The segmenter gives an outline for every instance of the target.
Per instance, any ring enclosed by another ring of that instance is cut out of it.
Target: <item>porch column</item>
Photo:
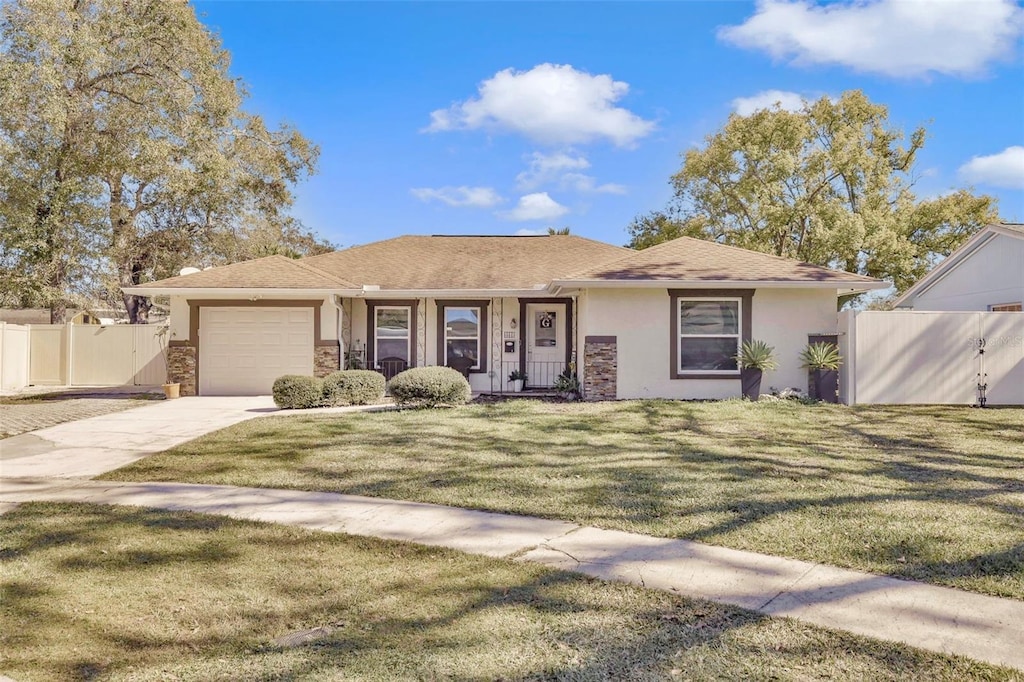
[[[584,399],[590,401],[617,400],[617,336],[586,336],[584,346],[584,373],[582,389]]]

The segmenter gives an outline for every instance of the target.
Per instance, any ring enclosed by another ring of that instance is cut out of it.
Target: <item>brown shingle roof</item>
[[[193,288],[234,289],[242,288],[261,289],[323,289],[356,288],[353,284],[300,261],[279,255],[266,257],[213,268],[196,273],[178,276],[143,284],[138,288],[174,288],[189,289]]]
[[[573,235],[550,235],[537,237],[463,236],[405,236],[302,259],[305,263],[362,285],[378,285],[384,290],[525,290],[547,285],[551,280],[577,269],[590,267],[619,258],[630,250]]]
[[[683,237],[633,253],[613,262],[582,270],[564,280],[573,282],[590,280],[605,281],[636,281],[641,280],[670,281],[749,282],[753,281],[798,282],[808,281],[847,284],[877,283],[879,280],[850,273],[832,270],[798,261],[688,237]]]

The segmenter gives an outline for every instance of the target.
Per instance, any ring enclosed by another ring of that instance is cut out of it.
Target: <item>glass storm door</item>
[[[566,348],[566,308],[564,304],[529,304],[527,308],[526,363],[527,385],[531,387],[550,387],[565,368]]]

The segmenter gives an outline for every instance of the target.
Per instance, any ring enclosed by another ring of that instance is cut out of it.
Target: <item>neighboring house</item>
[[[936,266],[895,301],[895,307],[929,311],[1022,311],[1024,307],[1024,225],[1003,223],[986,226]]]
[[[811,336],[837,334],[837,296],[889,286],[882,281],[686,237],[639,252],[571,235],[536,237],[406,236],[297,260],[275,255],[124,289],[129,294],[170,296],[169,370],[186,395],[267,394],[275,377],[288,373],[325,375],[343,366],[366,366],[390,376],[410,366],[449,365],[466,373],[474,391],[504,391],[510,371],[526,372],[528,387],[549,387],[562,372],[577,370],[587,399],[650,397],[679,398],[721,398],[740,395],[740,380],[734,357],[742,340],[759,337],[777,348],[781,368],[766,375],[766,386],[806,386],[806,375],[797,358]]]
[[[50,308],[25,308],[23,309],[0,309],[0,321],[15,324],[50,324]],[[67,322],[79,325],[97,325],[103,323],[99,316],[89,311],[74,309],[67,309],[66,314]]]

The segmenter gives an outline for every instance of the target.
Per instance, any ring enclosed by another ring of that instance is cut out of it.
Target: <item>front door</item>
[[[526,384],[530,387],[551,387],[556,379],[566,369],[566,305],[559,303],[550,304],[528,304],[526,310],[527,333],[526,338]]]

